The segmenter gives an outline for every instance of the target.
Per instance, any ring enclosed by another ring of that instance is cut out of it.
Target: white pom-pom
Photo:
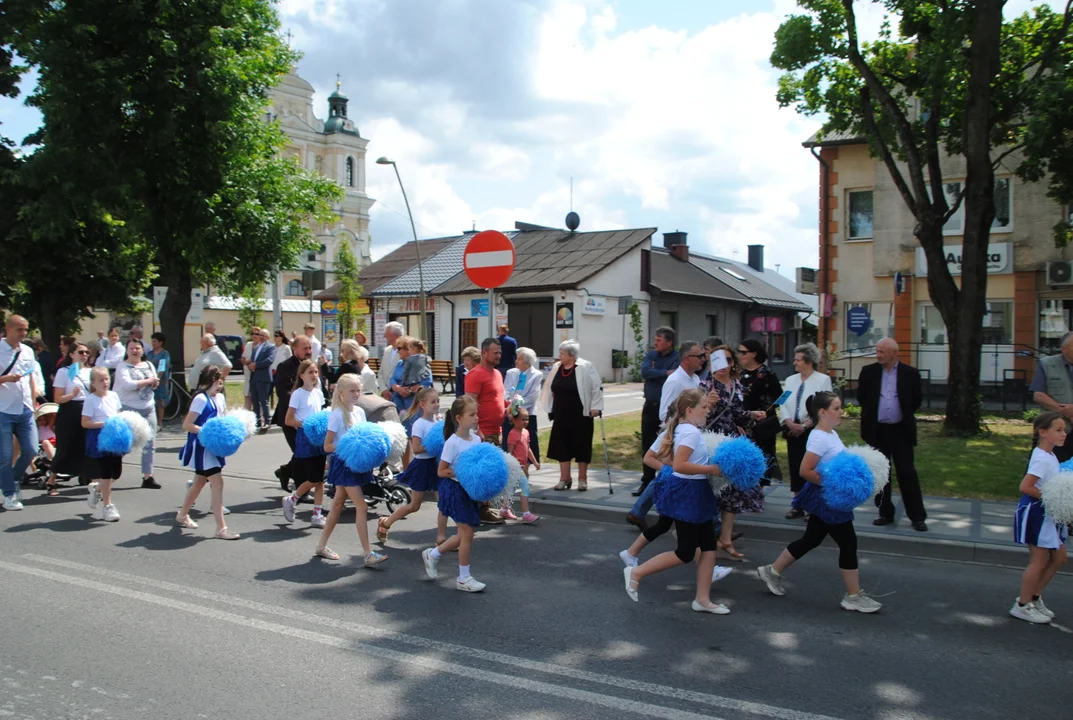
[[[889,460],[879,450],[867,445],[855,445],[847,448],[846,452],[858,456],[866,463],[874,478],[874,495],[880,494],[889,482],[890,470]]]
[[[492,507],[499,507],[508,504],[515,492],[521,488],[522,482],[525,476],[524,472],[518,460],[512,454],[504,453],[508,469],[508,480],[503,492],[491,501]]]
[[[727,440],[731,439],[731,436],[706,430],[702,435],[707,446],[709,458],[721,444]]]
[[[728,484],[727,479],[721,475],[712,475],[708,477],[710,485],[714,494],[718,496],[725,488]]]
[[[236,408],[227,410],[226,415],[237,419],[242,423],[245,428],[247,433],[247,437],[254,435],[257,429],[257,417],[253,412],[244,408]]]
[[[131,448],[131,452],[139,452],[153,437],[153,431],[147,420],[141,415],[133,411],[127,411],[119,412],[119,417],[123,418],[130,428],[132,433],[133,440]]]
[[[388,463],[395,464],[401,462],[403,456],[409,441],[405,428],[401,423],[393,421],[382,421],[377,424],[386,431],[391,443],[391,448],[388,459]]]
[[[1045,483],[1040,490],[1042,500],[1046,514],[1051,520],[1062,525],[1073,524],[1073,472],[1063,471]]]

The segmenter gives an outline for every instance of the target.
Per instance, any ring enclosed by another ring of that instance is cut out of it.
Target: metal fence
[[[982,347],[980,392],[985,403],[1000,404],[1003,410],[1014,408],[1027,409],[1029,398],[1028,389],[1033,371],[1015,368],[1015,358],[1031,358],[1033,368],[1040,358],[1050,354],[1030,346],[1018,344],[986,344]],[[930,408],[945,401],[948,386],[946,382],[949,359],[949,345],[910,343],[899,346],[904,351],[908,351],[910,363],[920,371],[925,406]],[[876,362],[874,345],[841,353],[828,363],[828,370],[834,382],[839,385],[843,403],[850,402],[857,403],[857,381],[861,367]]]

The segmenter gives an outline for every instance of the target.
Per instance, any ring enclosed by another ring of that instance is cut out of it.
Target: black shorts
[[[198,477],[203,477],[207,479],[215,475],[222,474],[222,468],[218,466],[199,471],[194,471],[195,478]]]
[[[97,458],[86,456],[85,461],[84,470],[86,477],[92,480],[115,480],[120,478],[122,473],[122,456],[105,456]]]
[[[717,540],[712,520],[701,523],[689,523],[675,520],[674,524],[677,537],[677,546],[675,552],[676,556],[684,563],[690,562],[698,549],[702,552],[713,552],[717,550]]]
[[[326,455],[318,455],[307,458],[294,458],[291,464],[291,477],[297,483],[311,482],[315,484],[324,482],[325,478],[326,459]]]

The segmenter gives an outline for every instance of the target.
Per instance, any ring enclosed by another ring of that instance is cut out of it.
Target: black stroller
[[[411,502],[412,496],[410,490],[395,479],[395,475],[389,463],[384,462],[377,471],[373,473],[374,482],[368,483],[362,486],[362,492],[369,509],[375,508],[379,503],[384,503],[390,512]],[[334,485],[326,482],[326,492],[329,497],[334,498],[336,490]]]

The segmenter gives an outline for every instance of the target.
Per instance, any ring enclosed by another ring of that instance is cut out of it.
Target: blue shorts
[[[1068,535],[1068,528],[1053,521],[1045,512],[1042,502],[1027,495],[1022,495],[1015,512],[1014,535],[1015,543],[1034,546],[1046,549],[1059,549],[1066,542]]]

